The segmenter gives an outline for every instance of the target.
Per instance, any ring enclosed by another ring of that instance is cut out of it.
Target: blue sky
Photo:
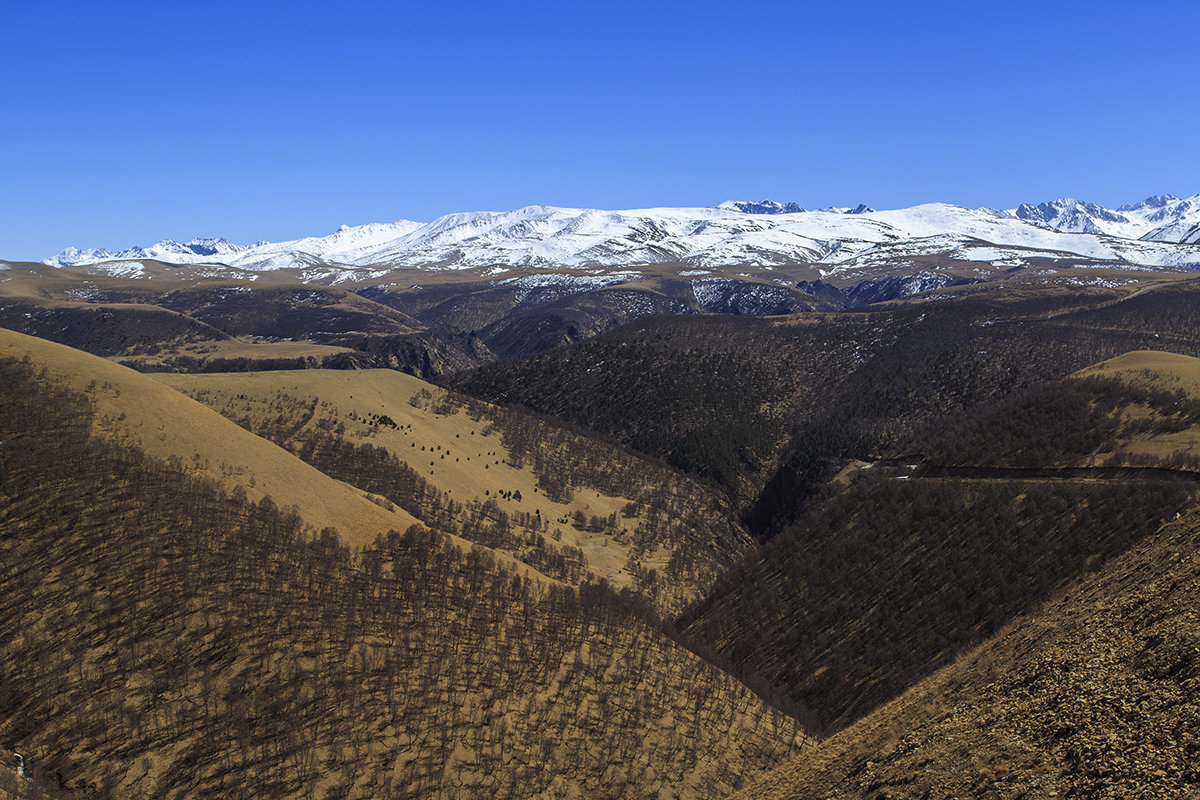
[[[813,207],[866,203],[882,209],[932,201],[1004,207],[1068,195],[1112,206],[1157,193],[1200,193],[1200,2],[856,3],[423,3],[9,2],[0,4],[4,66],[0,70],[0,258],[40,260],[69,245],[117,247],[218,234],[242,243],[326,234],[347,223],[433,218],[443,213],[538,204],[622,208],[774,198]]]

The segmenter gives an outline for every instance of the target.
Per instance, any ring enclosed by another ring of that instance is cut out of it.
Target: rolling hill
[[[747,523],[757,534],[768,537],[797,513],[813,484],[825,479],[829,462],[879,452],[903,453],[909,437],[929,420],[968,409],[1034,383],[1055,378],[1131,350],[1160,348],[1200,356],[1200,283],[1193,277],[1136,276],[1078,271],[1051,276],[1017,275],[1003,281],[948,288],[847,313],[800,314],[781,317],[676,316],[646,319],[553,352],[487,365],[448,380],[456,389],[488,401],[518,405],[595,430],[726,488],[747,510]]]
[[[382,530],[406,528],[418,520],[402,510],[387,511],[356,488],[332,479],[269,442],[247,432],[202,405],[144,375],[74,349],[0,329],[0,355],[21,361],[27,357],[46,371],[47,379],[90,398],[92,431],[115,444],[134,447],[149,457],[164,461],[173,460],[185,474],[215,481],[229,492],[239,489],[254,503],[269,495],[280,507],[302,509],[306,521],[315,528],[337,527],[348,540],[359,546],[371,542]]]
[[[615,589],[630,589],[670,615],[705,592],[726,565],[746,555],[753,546],[723,499],[704,485],[607,442],[524,415],[484,404],[392,370],[342,371],[308,370],[204,375],[156,374],[155,378],[212,406],[230,419],[280,445],[329,473],[389,499],[433,527],[511,554],[553,576],[571,582],[602,579]]]
[[[415,796],[506,797],[721,797],[807,742],[801,728],[732,678],[669,639],[643,607],[595,582],[568,588],[486,548],[472,547],[413,522],[403,511],[387,510],[164,385],[98,358],[9,333],[0,362],[6,387],[0,427],[0,513],[3,521],[0,620],[6,635],[0,660],[0,736],[61,778],[64,788],[97,797]],[[206,448],[228,449],[223,469]],[[325,513],[342,528],[316,527]]]
[[[1113,210],[1067,199],[1005,212],[936,206],[890,212],[741,203],[691,212],[591,212],[544,208],[343,230],[328,239],[248,247],[201,239],[74,267],[0,263],[0,745],[28,753],[47,792],[94,797],[416,797],[665,798],[853,796],[1185,796],[1196,791],[1194,549],[1200,462],[1200,282],[1177,263],[1144,263],[1151,253],[1192,254],[1171,236],[1190,225],[1191,200],[1164,197]]]

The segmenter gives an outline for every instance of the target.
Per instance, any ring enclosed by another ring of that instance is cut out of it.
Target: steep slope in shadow
[[[771,317],[683,316],[646,318],[553,352],[479,368],[448,381],[456,388],[490,402],[518,405],[558,417],[609,436],[727,489],[747,511],[757,536],[768,538],[797,516],[813,487],[826,479],[828,466],[895,446],[933,420],[1134,349],[1168,348],[1200,356],[1200,280],[1178,278],[1154,291],[1141,291],[1163,277],[1062,275],[960,287],[855,312]]]
[[[1195,491],[1195,474],[1168,469],[1095,472],[1075,468],[1106,457],[1110,444],[1141,433],[1200,425],[1200,405],[1110,379],[1078,377],[1038,387],[950,423],[941,423],[915,442],[934,464],[953,463],[958,469],[909,468],[884,462],[854,467],[810,502],[796,523],[770,542],[755,559],[732,570],[707,599],[683,615],[684,630],[789,692],[835,729],[849,724],[1001,629],[1008,621],[1050,596],[1060,584],[1121,554],[1183,505]],[[1009,453],[1032,471],[1007,470]]]
[[[1100,572],[1071,583],[1028,616],[1020,617],[991,639],[846,730],[737,795],[738,800],[779,800],[829,796],[870,798],[973,797],[1183,798],[1200,796],[1200,735],[1195,724],[1200,714],[1200,511],[1193,508],[1106,565]]]

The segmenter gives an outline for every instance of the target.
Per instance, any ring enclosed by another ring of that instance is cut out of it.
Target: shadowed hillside
[[[738,800],[797,800],[815,797],[879,798],[1042,797],[1081,798],[1191,798],[1200,796],[1200,621],[1200,511],[1192,509],[1089,577],[1070,583],[1051,599],[1006,627],[998,635],[856,724],[737,795]]]
[[[20,297],[1,297],[0,302],[0,327],[43,338],[103,356],[130,355],[170,348],[204,345],[214,347],[231,339],[230,334],[184,315],[148,305],[118,304],[102,304],[50,301]]]
[[[796,517],[814,488],[832,475],[840,463],[904,444],[930,420],[973,407],[1135,349],[1165,349],[1200,356],[1200,280],[1126,277],[1119,280],[1064,275],[949,288],[914,299],[851,313],[800,315],[782,318],[677,317],[643,320],[555,352],[481,368],[453,379],[453,386],[487,401],[524,406],[600,432],[726,488],[738,498],[752,531],[766,539]]]
[[[429,329],[425,324],[397,310],[339,288],[295,283],[280,285],[280,276],[253,274],[214,277],[221,273],[202,269],[199,275],[150,262],[152,269],[138,277],[94,275],[37,264],[4,264],[0,274],[0,326],[112,358],[139,370],[199,372],[305,368],[323,366],[339,368],[388,367],[427,377],[468,369],[495,358],[481,340],[466,331]]]
[[[1200,424],[1190,397],[1108,378],[1082,376],[1020,392],[992,407],[964,415],[957,423],[932,425],[929,434],[914,440],[929,460],[914,471],[887,463],[861,464],[821,491],[797,519],[752,560],[731,570],[708,598],[684,614],[683,627],[692,635],[785,690],[835,729],[855,721],[1049,597],[1059,586],[1123,553],[1194,496],[1198,474],[1171,470],[1096,472],[1074,468],[1094,463],[1094,452],[1118,448],[1119,439],[1164,430],[1175,432]],[[1151,410],[1127,421],[1122,415],[1134,406]],[[1176,454],[1162,461],[1168,467],[1191,461]],[[1040,468],[1027,473],[986,467]]]

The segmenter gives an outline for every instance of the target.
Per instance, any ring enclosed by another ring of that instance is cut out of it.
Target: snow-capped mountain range
[[[1200,267],[1200,194],[1184,199],[1165,194],[1113,209],[1067,198],[1008,210],[974,209],[939,203],[881,212],[865,206],[807,211],[793,203],[730,201],[716,207],[607,210],[531,206],[505,212],[455,213],[427,223],[404,221],[342,227],[329,236],[239,246],[222,238],[194,239],[181,244],[170,240],[122,251],[68,248],[44,263],[59,267],[152,259],[173,264],[219,264],[254,271],[318,266],[447,269],[494,266],[614,268],[669,263],[701,267],[738,265],[767,266],[801,263],[819,266],[823,274],[933,256],[995,263],[1006,259],[1034,257],[1079,259],[1139,266]]]

